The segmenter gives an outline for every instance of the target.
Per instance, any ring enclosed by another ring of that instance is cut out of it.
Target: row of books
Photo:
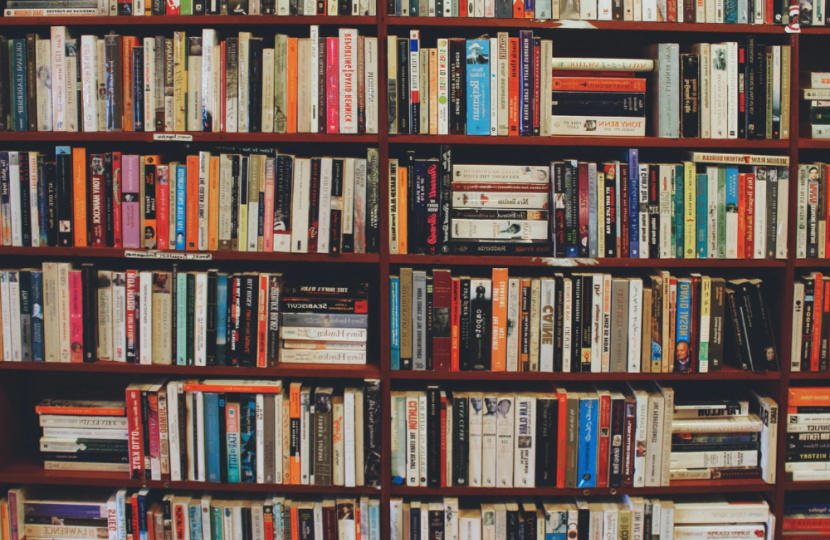
[[[58,540],[153,538],[175,538],[179,540],[241,540],[246,537],[255,540],[278,540],[286,538],[380,540],[380,501],[377,497],[296,499],[275,494],[235,496],[224,494],[178,492],[148,489],[87,492],[78,490],[64,491],[33,486],[22,486],[9,489],[7,497],[0,498],[0,510],[5,518],[0,518],[0,537],[15,540],[26,538],[46,537]]]
[[[4,362],[90,362],[103,361],[167,365],[269,367],[281,363],[365,364],[368,320],[368,293],[366,284],[315,285],[283,283],[281,274],[205,272],[180,272],[175,264],[171,271],[101,270],[89,262],[74,270],[71,263],[44,263],[42,269],[0,270],[0,337]]]
[[[379,251],[379,152],[368,148],[365,159],[328,157],[303,158],[269,151],[253,154],[222,153],[216,156],[206,151],[163,163],[159,155],[133,155],[116,152],[87,155],[87,148],[58,146],[54,156],[37,152],[0,152],[0,235],[4,246],[103,247],[189,251],[249,251],[315,253],[361,253]]]
[[[609,0],[478,0],[467,2],[456,0],[398,0],[387,2],[387,16],[410,17],[451,17],[552,19],[557,20],[641,21],[648,22],[760,24],[789,24],[789,4],[782,2],[768,3],[758,0],[728,0],[721,7],[713,0],[697,3],[648,0],[644,2],[629,0],[614,2]],[[820,16],[823,25],[823,10]]]
[[[682,163],[641,163],[638,149],[629,149],[623,159],[600,162],[569,160],[551,162],[549,166],[470,165],[454,164],[451,146],[440,146],[439,158],[415,159],[415,151],[408,151],[404,159],[389,159],[389,246],[391,254],[490,254],[604,258],[703,259],[786,258],[789,170],[787,156],[757,156],[694,152]]]
[[[800,72],[800,85],[802,89],[802,96],[809,108],[809,122],[812,138],[816,139],[823,138],[830,138],[830,104],[826,101],[830,96],[830,73],[822,72]]]
[[[766,417],[777,418],[777,403],[752,392],[746,399],[709,399],[681,400],[670,387],[656,383],[630,383],[605,386],[557,387],[555,393],[453,392],[431,385],[424,391],[391,391],[392,438],[391,461],[393,483],[415,487],[467,487],[506,488],[548,487],[569,488],[669,486],[671,480],[707,480],[729,478],[761,478],[768,483],[775,483],[777,424]]]
[[[531,497],[496,499],[484,502],[476,500],[471,504],[460,504],[456,498],[443,497],[437,500],[425,500],[392,498],[390,502],[391,540],[442,538],[450,538],[506,540],[510,539],[531,540],[542,538],[553,540],[593,538],[619,538],[697,540],[754,538],[760,540],[773,540],[775,528],[775,516],[769,510],[768,502],[759,497],[699,496],[672,500],[625,495],[597,499],[584,497],[535,499]]]
[[[333,0],[320,3],[294,0],[221,0],[209,2],[186,0],[155,0],[151,1],[139,0],[8,0],[4,12],[5,17],[27,17],[65,15],[72,16],[157,16],[172,15],[176,16],[199,15],[266,15],[289,16],[293,15],[376,16],[376,4],[374,0]]]
[[[510,277],[507,268],[493,268],[491,278],[453,277],[451,270],[435,269],[429,272],[401,267],[399,275],[390,276],[391,368],[395,370],[628,373],[703,373],[721,371],[726,363],[747,371],[779,370],[772,323],[760,280],[730,280],[697,274],[679,278],[663,270],[645,279],[583,273],[542,278]]]
[[[0,55],[0,130],[23,131],[251,132],[352,134],[377,132],[378,61],[377,38],[360,36],[356,29],[340,28],[336,37],[321,36],[319,26],[312,25],[308,39],[276,34],[273,47],[246,31],[220,42],[215,29],[205,29],[195,35],[174,31],[172,39],[161,36],[140,38],[116,35],[71,37],[66,26],[51,27],[50,40],[33,33],[19,39],[0,38],[0,48],[9,53]]]
[[[825,481],[830,479],[830,387],[794,387],[789,389],[787,424],[787,438],[785,472],[787,481]]]

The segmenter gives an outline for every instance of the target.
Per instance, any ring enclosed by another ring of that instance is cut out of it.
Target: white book
[[[519,342],[519,326],[518,322],[520,313],[520,280],[517,278],[508,278],[507,315],[508,322],[507,331],[507,344],[506,371],[510,372],[514,372],[518,371]]]
[[[579,5],[580,16],[579,18],[583,20],[597,20],[597,0],[580,0]]]
[[[223,89],[222,82],[224,75],[222,63],[222,50],[220,45],[217,43],[213,46],[212,81],[213,94],[211,98],[212,109],[211,118],[211,132],[220,132],[222,116],[221,114],[223,101]],[[157,110],[163,110],[164,106],[163,89],[163,81],[156,89],[156,106]],[[267,70],[263,75],[263,79],[273,78],[273,68],[270,74]],[[263,110],[265,110],[269,104],[263,96]],[[161,71],[157,66],[157,73],[163,73],[163,68]],[[263,61],[264,63],[266,58],[264,51]],[[164,58],[162,53],[158,58]],[[265,63],[262,68],[265,69]]]
[[[761,433],[761,450],[759,453],[759,460],[762,471],[762,477],[765,482],[769,484],[774,484],[776,480],[776,470],[778,427],[779,408],[777,403],[771,398],[762,396],[753,390],[749,390],[752,396],[759,412],[759,416],[763,422],[763,426]]]
[[[718,226],[718,166],[706,166],[707,180],[707,201],[708,209],[707,214],[708,218],[707,229],[707,258],[717,258],[717,248],[718,240],[717,236]]]
[[[58,316],[60,343],[59,354],[61,363],[67,363],[71,362],[70,323],[69,273],[72,266],[68,263],[57,263],[57,274]],[[14,332],[12,336],[14,340]]]
[[[643,540],[645,537],[645,502],[643,498],[634,496],[627,495],[623,497],[631,512],[631,540]]]
[[[41,132],[49,132],[53,130],[52,107],[52,91],[51,84],[47,86],[47,80],[39,78],[36,90],[38,124],[37,129]],[[51,51],[51,40],[36,38],[36,60],[38,73],[48,73],[52,77]],[[103,64],[103,59],[98,53],[99,48],[96,40],[96,61]],[[103,40],[101,40],[101,52],[102,50]]]
[[[365,37],[364,42],[364,84],[365,106],[365,132],[368,134],[378,134],[378,128],[379,95],[378,46],[377,37]]]
[[[215,96],[219,89],[214,87],[214,78],[215,64],[219,62],[219,58],[214,56],[215,47],[218,43],[218,39],[215,29],[204,28],[202,32],[201,101],[198,108],[202,120],[206,119],[210,119],[211,123],[211,132],[213,129],[213,123],[218,122],[218,112],[215,108]],[[150,110],[153,108],[146,105],[145,110]],[[154,101],[145,101],[145,103],[154,103]]]
[[[601,330],[602,324],[602,315],[604,295],[604,280],[601,274],[596,274],[591,277],[591,312],[588,316],[590,320],[591,334],[591,353],[590,364],[592,373],[598,373],[602,372],[602,353],[601,344],[602,334]]]
[[[186,130],[192,132],[199,132],[203,131],[203,126],[201,114],[202,104],[202,57],[187,54],[186,89]],[[240,79],[243,75],[240,70]]]
[[[256,483],[260,484],[265,483],[265,455],[265,426],[264,422],[265,406],[264,394],[255,394],[255,426],[256,448],[256,455],[264,457],[256,460],[256,469],[255,473]]]
[[[358,30],[342,28],[339,31],[339,92],[340,98],[339,105],[339,134],[356,134],[358,130],[357,92],[358,88],[358,61]]]
[[[332,204],[331,189],[333,178],[333,158],[324,157],[320,161],[320,176],[319,195],[318,204],[319,210],[317,253],[329,253],[331,202]]]
[[[728,82],[729,78],[728,69],[728,53],[726,43],[710,44],[711,71],[710,76],[710,88],[711,138],[716,139],[728,138]]]
[[[449,117],[449,39],[437,39],[438,55],[438,135],[448,135]]]
[[[356,482],[355,474],[356,468],[355,441],[355,411],[357,406],[355,398],[355,391],[352,387],[344,390],[344,425],[343,429],[344,451],[344,483],[346,487],[356,487]]]
[[[152,272],[143,271],[139,273],[139,320],[140,364],[145,365],[152,365],[152,345],[153,341],[152,334]]]
[[[659,239],[659,248],[660,258],[665,259],[674,258],[675,251],[672,248],[672,227],[673,223],[672,216],[672,176],[675,170],[675,166],[661,164],[659,167],[659,175],[658,180],[659,186],[659,204],[660,216]]]
[[[490,102],[489,106],[490,116],[490,136],[498,136],[498,72],[495,65],[492,61],[489,71],[490,75]],[[490,38],[490,51],[498,51],[498,38]],[[488,0],[490,6],[493,0]],[[540,115],[543,117],[551,115]],[[489,15],[491,18],[495,15]]]
[[[194,312],[195,316],[194,331],[194,362],[196,366],[206,366],[207,326],[207,274],[204,272],[196,272],[195,277],[196,290],[195,295],[195,308]]]
[[[648,409],[647,432],[646,436],[647,446],[645,480],[646,486],[658,486],[662,485],[662,468],[664,423],[665,411],[665,401],[663,395],[658,392],[652,391],[648,393]]]
[[[419,467],[419,392],[406,392],[406,399],[406,485],[412,487],[420,487]]]
[[[52,131],[67,131],[67,76],[66,53],[66,41],[69,36],[65,26],[53,26],[51,29],[51,54],[52,76],[52,116],[53,120]]]
[[[660,538],[665,538],[674,539],[674,527],[675,505],[673,501],[669,500],[661,500],[660,517]]]
[[[504,414],[501,409],[497,409],[496,418],[497,442],[496,475],[496,483],[499,488],[505,488],[513,487],[514,453],[514,414]],[[498,396],[499,403],[506,402],[505,409],[512,412],[515,399],[512,394],[502,394]]]
[[[248,132],[249,128],[249,80],[250,46],[251,32],[239,32],[238,37],[238,90],[237,94],[238,98],[237,113],[237,132],[242,133]]]
[[[643,390],[634,388],[629,385],[636,402],[635,435],[635,439],[637,447],[644,446],[647,444],[648,414],[648,394]],[[640,455],[637,452],[634,458],[634,466],[633,487],[645,487],[646,469],[646,455]]]
[[[11,208],[12,242],[12,246],[18,247],[22,246],[22,227],[21,204],[20,167],[19,156],[19,152],[9,152],[9,196]]]
[[[481,487],[482,457],[482,427],[483,405],[483,394],[474,392],[469,394],[468,420],[469,438],[469,460],[468,475],[470,487]]]
[[[776,239],[776,258],[781,259],[787,259],[788,218],[788,206],[789,170],[779,168],[778,179],[777,208]],[[782,172],[787,175],[782,177]]]
[[[308,221],[310,178],[310,158],[295,158],[294,163],[294,170],[292,186],[291,247],[291,252],[304,253],[308,252]]]
[[[0,271],[0,300],[2,307],[0,312],[3,336],[7,338],[2,340],[3,354],[3,361],[9,362],[13,361],[13,351],[11,321],[11,299],[9,289],[9,271]],[[44,272],[44,293],[46,286],[46,277]],[[47,345],[52,340],[45,340]],[[56,263],[47,263],[51,265]]]
[[[541,81],[541,102],[540,125],[540,136],[544,137],[550,136],[552,131],[551,116],[545,112],[552,110],[552,81],[550,77],[543,77]],[[553,41],[543,39],[541,42],[541,73],[551,73],[552,69]],[[498,65],[499,71],[499,77],[501,77],[502,60],[501,49],[499,49]],[[499,119],[503,118],[499,109]],[[499,126],[499,136],[501,133],[501,123]],[[608,0],[601,0],[601,2],[608,2]],[[501,78],[499,82],[501,89]]]
[[[177,382],[172,381],[167,384],[166,388],[168,408],[168,428],[169,464],[171,479],[172,481],[182,481],[181,470],[180,451],[179,428],[180,419],[178,413],[179,394]]]
[[[156,98],[156,40],[152,37],[145,37],[143,41],[143,58],[144,112],[143,123],[145,132],[155,132]],[[203,58],[207,56],[206,53]]]
[[[555,305],[555,280],[542,278],[541,283],[540,306],[540,324],[539,369],[540,372],[553,372],[554,352],[554,327]],[[599,336],[598,342],[601,341],[601,336]]]
[[[514,487],[535,487],[535,434],[536,400],[533,394],[518,394],[515,399],[515,418],[514,455]]]
[[[355,185],[356,173],[358,166],[358,161],[363,162],[363,172],[365,169],[365,160],[357,160],[354,158],[345,158],[344,163],[342,194],[341,200],[342,216],[341,239],[343,235],[352,235],[354,244],[354,235],[355,197]],[[365,177],[365,171],[362,175]],[[340,242],[339,238],[336,242]],[[336,247],[340,248],[340,244]]]
[[[310,50],[310,124],[310,133],[318,133],[320,120],[319,99],[319,92],[327,89],[319,89],[319,77],[317,76],[319,68],[319,58],[320,36],[318,24],[309,26]],[[325,37],[323,41],[325,44]]]
[[[563,330],[562,361],[562,368],[563,372],[571,372],[571,360],[572,338],[571,326],[572,314],[572,279],[566,277],[564,280],[564,295],[563,318],[564,319]]]
[[[727,87],[728,91],[727,108],[728,117],[727,120],[727,134],[728,138],[734,139],[738,137],[738,94],[739,90],[738,75],[738,46],[737,42],[726,42],[727,62]],[[722,3],[723,0],[718,1]]]
[[[444,536],[446,540],[459,540],[458,516],[459,512],[459,503],[457,498],[449,497],[443,497],[445,520],[445,534]],[[466,540],[474,540],[472,539],[465,539]]]
[[[39,183],[38,178],[38,152],[28,152],[29,188],[29,199],[31,243],[32,247],[40,247],[39,207],[38,200],[38,187]]]
[[[97,45],[98,37],[91,35],[85,35],[81,37],[81,64],[82,98],[83,131],[88,132],[98,132],[98,94]],[[37,96],[40,104],[41,96]],[[37,120],[41,125],[41,119]]]
[[[641,371],[641,359],[642,351],[641,347],[642,335],[642,330],[643,288],[642,280],[638,278],[634,278],[629,281],[628,344],[628,353],[627,360],[628,372],[633,373],[637,373]]]
[[[803,327],[803,321],[804,287],[804,283],[796,280],[794,284],[793,305],[793,311],[792,324],[794,329],[799,329]],[[791,353],[791,372],[797,372],[801,370],[801,355],[802,335],[802,331],[794,331],[792,336]]]
[[[427,450],[427,398],[425,392],[418,392],[418,447],[418,467],[419,485],[423,487],[427,485],[427,463],[428,459]]]
[[[484,394],[484,410],[481,421],[481,485],[484,487],[497,487],[497,463],[499,446],[497,421],[498,415],[498,395],[494,394]]]
[[[642,0],[642,21],[647,22],[658,22],[658,17],[657,0]]]
[[[641,164],[639,167],[639,228],[640,231],[639,240],[639,246],[649,246],[649,241],[650,224],[648,206],[649,208],[649,166]],[[640,258],[649,258],[649,249],[639,249]]]
[[[766,213],[767,205],[767,192],[766,169],[762,167],[755,167],[755,198],[754,241],[753,258],[758,259],[765,258],[767,217]]]

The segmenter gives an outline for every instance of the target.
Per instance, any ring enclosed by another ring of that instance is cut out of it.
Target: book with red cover
[[[434,371],[449,371],[451,364],[452,349],[451,330],[452,295],[452,278],[450,270],[433,270],[433,326],[432,331],[433,367]]]

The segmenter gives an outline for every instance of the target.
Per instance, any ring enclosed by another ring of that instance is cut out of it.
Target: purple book
[[[122,159],[123,178],[122,191],[122,235],[124,249],[136,249],[141,247],[140,227],[141,219],[140,183],[140,170],[139,166],[140,156],[136,155],[124,155]]]

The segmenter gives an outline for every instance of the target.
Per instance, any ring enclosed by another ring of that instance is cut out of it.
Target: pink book
[[[327,132],[331,134],[335,134],[339,133],[339,76],[338,61],[339,57],[338,46],[338,38],[334,37],[327,37],[327,71],[326,75],[327,87],[327,101],[326,105],[327,115]]]
[[[112,157],[113,198],[113,208],[112,212],[113,228],[113,247],[118,248],[122,247],[122,177],[122,154],[119,152],[113,152]]]
[[[127,249],[136,249],[141,247],[141,236],[140,231],[141,215],[140,186],[140,172],[139,163],[140,155],[122,155],[122,175],[123,179],[122,190],[122,233],[123,247]]]
[[[71,354],[70,358],[72,363],[82,363],[84,359],[83,342],[83,301],[82,272],[79,270],[71,270],[69,274],[70,314],[70,342]]]
[[[163,250],[169,249],[169,214],[170,210],[169,197],[169,167],[165,165],[161,165],[157,167],[157,192],[156,196],[157,214],[156,227],[157,231],[158,249]]]
[[[265,252],[273,252],[273,234],[268,233],[273,230],[273,217],[275,172],[276,158],[267,158],[265,162],[265,200],[264,198],[263,248]]]

